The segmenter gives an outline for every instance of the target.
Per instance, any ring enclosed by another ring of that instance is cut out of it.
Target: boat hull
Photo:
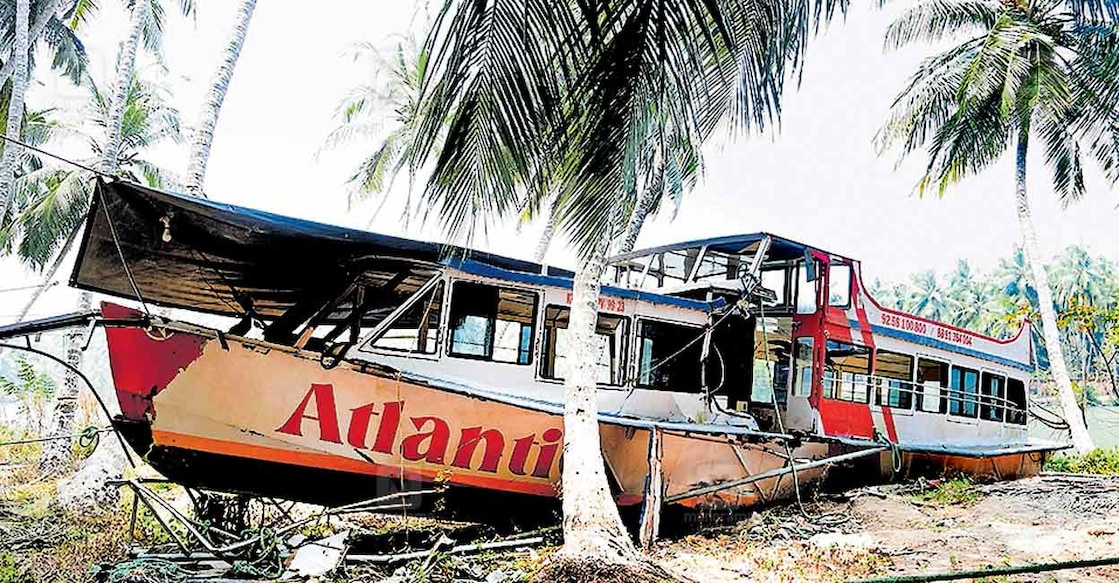
[[[564,424],[558,406],[536,406],[396,372],[352,363],[325,369],[314,354],[242,339],[166,327],[155,330],[123,326],[107,328],[110,363],[123,415],[115,423],[130,443],[157,471],[184,485],[334,505],[436,483],[464,493],[491,492],[540,500],[558,497]],[[684,506],[745,506],[792,496],[793,479],[782,475],[705,496],[685,496],[691,490],[785,467],[788,453],[779,440],[667,428],[619,419],[600,422],[603,449],[615,498],[621,506],[641,503],[648,482],[652,433],[659,432],[665,496]],[[827,455],[827,445],[809,442],[792,451],[797,459],[817,459]],[[136,313],[107,303],[103,308],[106,317],[125,319]],[[825,474],[821,467],[798,475],[800,486],[821,480]]]

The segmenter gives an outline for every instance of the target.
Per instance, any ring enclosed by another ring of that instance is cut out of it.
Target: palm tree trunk
[[[256,0],[242,0],[237,15],[235,25],[231,33],[224,56],[213,78],[211,89],[204,102],[199,117],[198,125],[192,139],[185,186],[187,193],[198,196],[204,196],[203,191],[204,179],[216,124],[256,5]]]
[[[128,93],[134,73],[136,56],[144,25],[149,16],[150,2],[139,1],[134,3],[131,15],[129,37],[125,40],[117,66],[117,76],[111,103],[102,158],[99,171],[111,175],[116,173],[122,140],[121,129]],[[80,379],[74,374],[67,371],[63,385],[56,398],[52,423],[53,435],[58,436],[74,434],[73,425]],[[58,439],[46,442],[40,462],[40,469],[48,473],[56,473],[64,469],[71,456],[71,442],[67,439]],[[81,369],[83,358],[81,328],[67,333],[64,344],[66,362],[77,369]],[[77,311],[87,311],[92,304],[92,294],[83,291],[79,297]]]
[[[41,35],[51,17],[53,17],[58,8],[59,0],[48,0],[30,27],[30,33],[28,36],[28,47],[32,46],[38,39]],[[15,73],[17,60],[13,58],[9,58],[0,69],[0,87]]]
[[[62,385],[55,398],[51,427],[51,435],[56,437],[72,435],[75,431],[73,427],[80,389],[79,378],[75,374],[67,372]],[[63,438],[45,442],[40,460],[40,469],[47,474],[57,474],[65,469],[72,456],[72,440]],[[75,368],[80,368],[82,364],[83,350],[82,343],[84,328],[74,328],[65,335],[65,361]],[[90,308],[92,298],[90,292],[82,292],[79,297],[78,310],[85,311]]]
[[[636,205],[623,237],[614,252],[616,254],[623,254],[632,251],[645,221],[647,217],[661,193],[658,189],[645,188],[642,192]]]
[[[550,207],[548,218],[543,232],[534,251],[534,262],[542,264],[549,248],[551,241],[554,236],[557,220],[557,209],[559,202],[558,197]]]
[[[15,39],[9,61],[14,61],[12,80],[12,87],[7,116],[5,135],[13,139],[20,140],[24,113],[24,100],[28,83],[28,76],[30,0],[16,0]],[[14,187],[14,179],[17,145],[11,142],[5,142],[0,157],[0,212],[0,219],[6,216],[11,205],[15,198]]]
[[[1050,363],[1050,370],[1056,383],[1061,404],[1074,446],[1078,453],[1084,454],[1092,450],[1094,446],[1072,388],[1071,381],[1061,347],[1052,293],[1048,282],[1046,270],[1042,262],[1037,236],[1033,223],[1026,185],[1026,170],[1029,127],[1027,124],[1019,134],[1016,163],[1016,206],[1023,242],[1023,246],[1031,271],[1038,297],[1039,309],[1041,315],[1043,336]]]
[[[562,478],[562,497],[564,546],[561,552],[566,557],[585,560],[589,559],[629,564],[637,561],[638,554],[624,527],[616,506],[610,494],[602,452],[598,420],[595,337],[601,276],[605,268],[605,256],[610,240],[605,238],[588,257],[580,260],[574,280],[569,329],[572,367],[565,382],[564,443]]]
[[[125,40],[117,66],[117,74],[106,131],[106,136],[100,168],[102,172],[112,175],[116,172],[121,144],[121,128],[129,89],[134,75],[136,56],[145,23],[149,19],[150,3],[146,1],[137,1],[131,12],[129,37]]]

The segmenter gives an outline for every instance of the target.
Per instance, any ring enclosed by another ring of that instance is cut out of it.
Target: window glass
[[[1006,414],[1006,422],[1015,424],[1026,425],[1026,393],[1023,381],[1013,378],[1008,378],[1006,388],[1007,409]]]
[[[829,306],[840,307],[849,307],[851,298],[851,266],[846,264],[831,264],[829,271]]]
[[[702,328],[662,322],[639,320],[637,337],[638,369],[637,384],[643,387],[676,392],[699,392],[701,385],[701,358],[703,342],[696,339],[704,333]]]
[[[985,420],[994,421],[1002,421],[1004,412],[1003,400],[1005,397],[1005,387],[1006,381],[1005,377],[987,372],[982,373],[980,418]]]
[[[809,397],[811,394],[813,375],[813,350],[814,342],[812,337],[801,337],[796,339],[796,352],[795,356],[796,368],[796,375],[794,387],[794,395],[802,397]]]
[[[834,399],[865,403],[869,403],[868,379],[870,368],[870,352],[867,347],[831,340],[826,341],[826,352],[824,382],[824,396]]]
[[[725,254],[711,251],[707,251],[704,255],[697,270],[695,279],[698,281],[705,279],[727,280],[734,279],[736,275],[732,270],[732,265],[736,266],[737,261],[732,262],[731,257]]]
[[[918,407],[920,411],[941,413],[945,412],[944,388],[948,386],[948,364],[944,362],[923,358],[918,358],[916,378],[918,386]]]
[[[601,384],[624,385],[625,357],[628,338],[629,319],[621,316],[599,313],[596,330],[596,381]],[[566,307],[548,306],[545,311],[543,348],[541,354],[541,377],[551,379],[565,379],[571,365],[568,329],[570,314],[570,309]]]
[[[948,412],[952,415],[968,417],[976,417],[978,412],[978,372],[974,370],[953,366],[950,381],[950,393],[948,399]]]
[[[423,298],[418,301],[402,314],[381,337],[371,344],[376,348],[426,354],[434,354],[437,350],[440,328],[440,316],[442,307],[444,284],[440,283]]]
[[[884,394],[880,400],[879,404],[900,409],[911,409],[913,405],[913,386],[911,382],[913,372],[914,358],[909,355],[883,350],[877,350],[875,357],[875,374],[882,379],[881,386]]]
[[[807,271],[803,263],[797,266],[797,294],[796,313],[801,314],[811,314],[816,312],[817,306],[817,300],[816,287],[818,279],[812,282],[807,281]]]
[[[468,282],[455,282],[451,302],[451,341],[449,351],[451,355],[527,365],[531,360],[535,310],[537,298],[535,293]]]
[[[786,276],[787,270],[784,268],[770,269],[761,271],[761,285],[766,289],[774,292],[776,299],[775,305],[783,305],[787,303],[786,292]]]

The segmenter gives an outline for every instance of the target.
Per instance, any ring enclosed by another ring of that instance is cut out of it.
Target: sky
[[[895,95],[930,48],[920,46],[886,54],[882,47],[883,31],[904,3],[899,1],[880,11],[862,3],[811,42],[801,82],[787,91],[779,132],[735,139],[720,135],[707,149],[703,178],[674,214],[669,208],[647,224],[637,246],[765,230],[861,260],[867,279],[895,280],[925,269],[947,271],[962,257],[981,270],[991,269],[1020,239],[1013,203],[1013,162],[1009,155],[981,175],[964,180],[941,198],[913,194],[924,161],[917,155],[899,164],[895,153],[878,154],[873,141]],[[288,215],[429,240],[443,240],[437,225],[401,221],[408,180],[397,180],[383,209],[373,217],[378,200],[348,208],[345,182],[362,155],[376,146],[373,141],[324,151],[324,139],[337,124],[336,108],[350,87],[375,79],[371,65],[352,59],[354,45],[367,42],[387,50],[425,18],[421,6],[402,0],[325,0],[321,2],[259,2],[217,126],[205,187],[212,199]],[[1029,185],[1043,251],[1049,256],[1072,244],[1085,245],[1091,253],[1119,260],[1119,197],[1094,169],[1089,175],[1087,197],[1064,210],[1056,200],[1040,156],[1032,161]],[[200,1],[196,20],[181,18],[166,1],[169,13],[164,58],[172,101],[187,126],[192,125],[230,29],[236,2]],[[109,88],[117,47],[128,31],[123,2],[101,2],[101,14],[84,33],[94,78]],[[543,225],[504,225],[493,228],[474,246],[511,256],[529,259]],[[9,259],[0,261],[0,323],[12,319],[28,293],[3,289],[39,283],[41,278]],[[28,99],[31,107],[79,108],[83,93],[41,69]],[[73,293],[60,285],[51,288],[32,315],[45,315],[70,308]],[[158,147],[150,157],[171,170],[184,172],[188,154],[185,144]],[[58,145],[60,153],[78,158],[89,157],[88,146],[79,139]],[[547,258],[551,264],[572,265],[572,254],[558,241]],[[143,58],[144,71],[158,72],[150,57]]]

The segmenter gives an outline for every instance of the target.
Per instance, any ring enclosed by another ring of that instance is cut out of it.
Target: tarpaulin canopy
[[[537,264],[451,246],[383,235],[287,217],[199,198],[159,191],[128,183],[99,180],[71,282],[75,287],[165,306],[231,316],[251,313],[263,319],[275,319],[296,305],[342,294],[359,277],[398,284],[409,278],[421,282],[450,263],[468,260],[504,270],[540,274],[542,268]],[[570,277],[570,272],[548,268],[546,275]]]

